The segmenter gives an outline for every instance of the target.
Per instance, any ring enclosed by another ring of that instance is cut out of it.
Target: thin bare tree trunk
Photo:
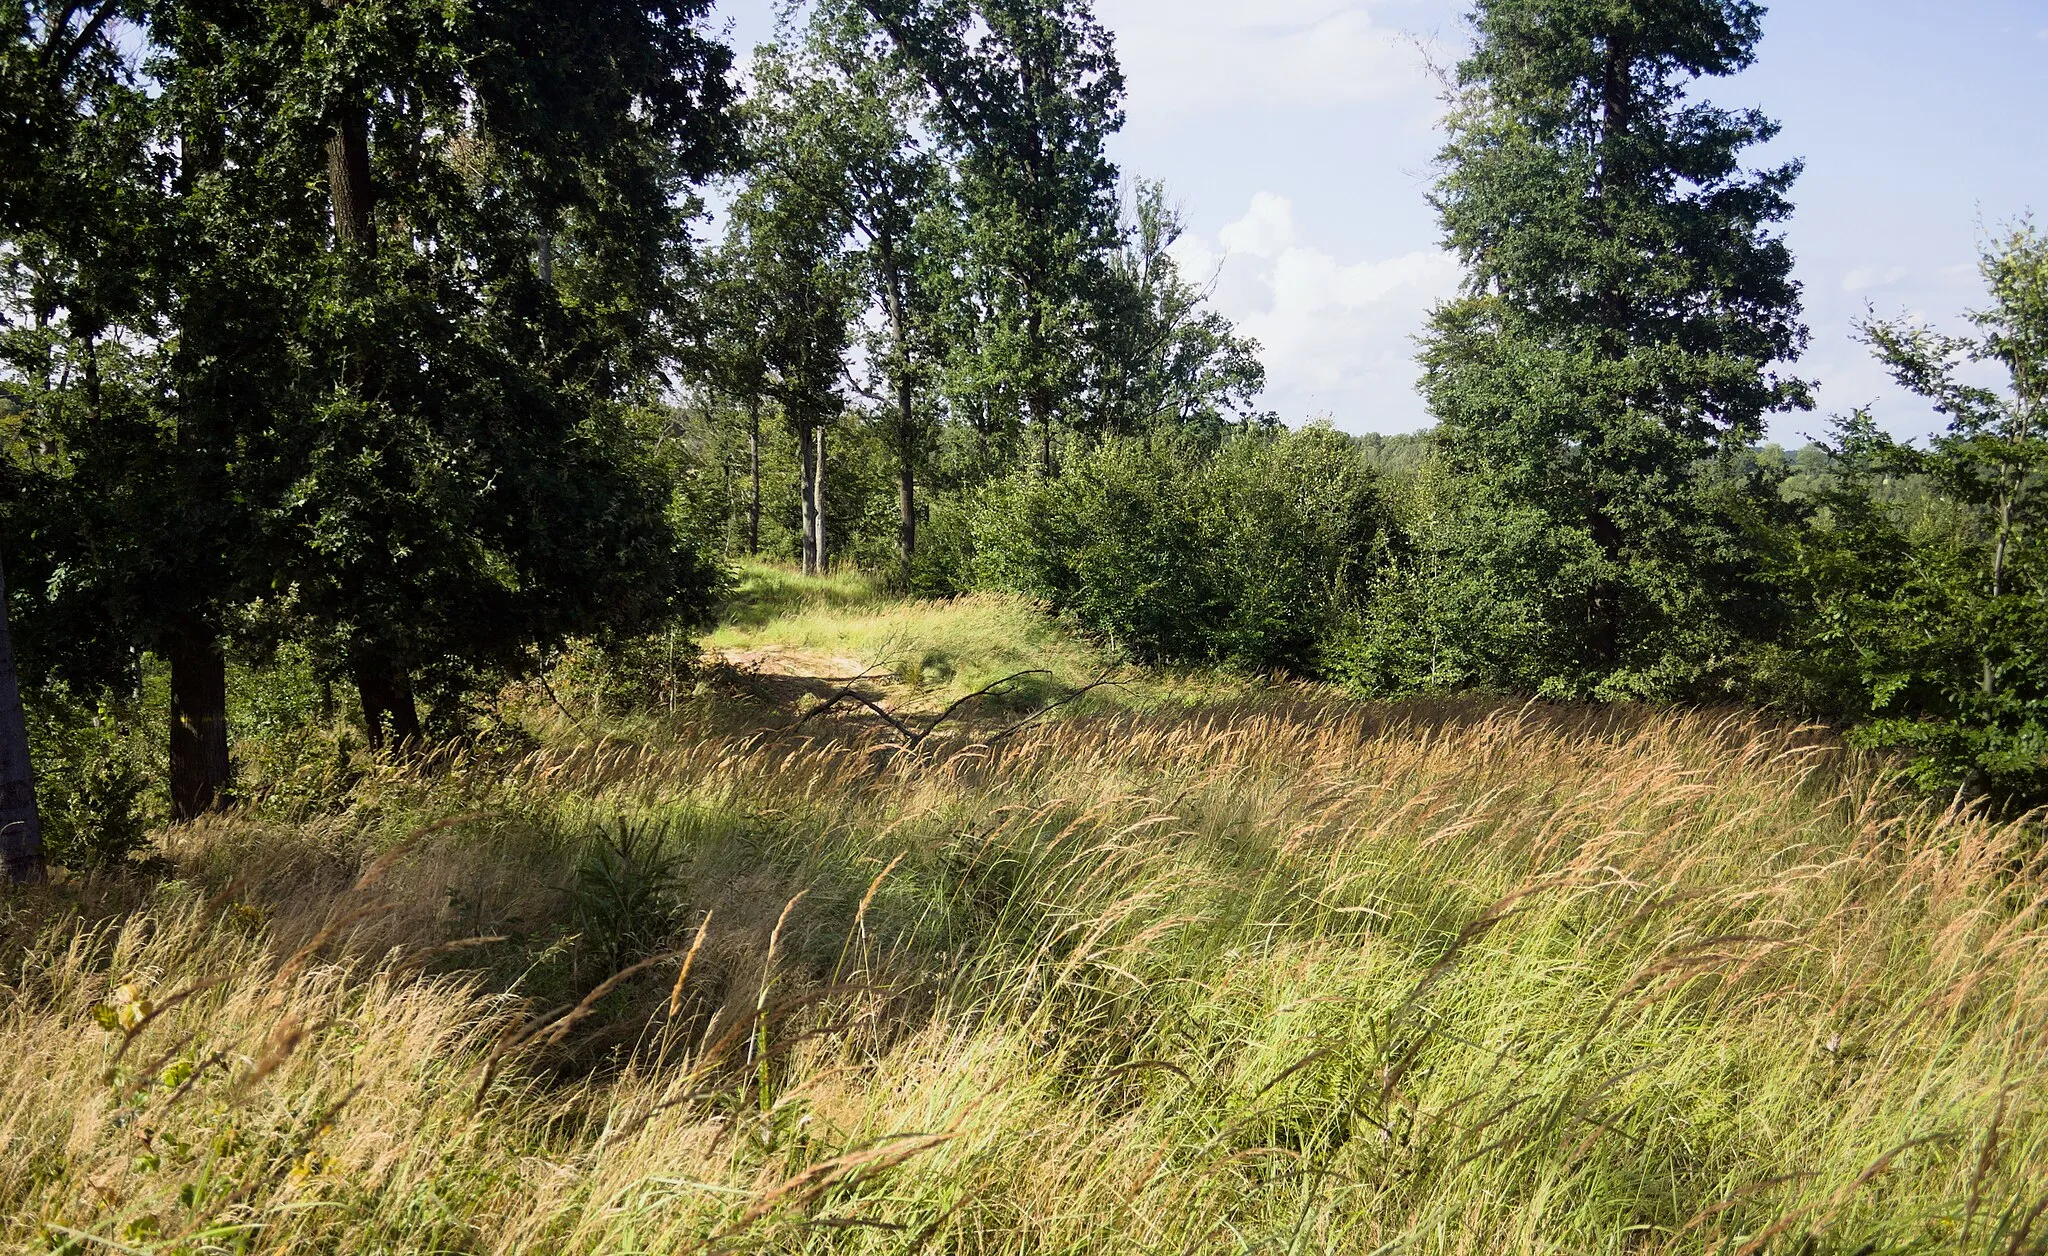
[[[815,468],[812,478],[813,501],[811,514],[815,532],[814,547],[816,574],[823,576],[829,571],[829,558],[825,487],[827,462],[826,458],[827,428],[821,424],[816,431],[814,441]]]
[[[750,557],[758,557],[760,544],[761,503],[761,400],[756,396],[750,400],[749,419],[749,459],[750,487],[748,530],[748,552]]]
[[[911,338],[902,270],[897,260],[893,237],[885,231],[878,240],[884,275],[884,295],[894,341],[895,402],[897,406],[899,549],[900,580],[906,590],[911,586],[916,542],[916,505],[915,501],[916,429],[915,390],[911,369]]]
[[[907,427],[901,432],[898,462],[898,547],[902,584],[907,591],[913,576],[917,536],[914,440],[914,433]]]
[[[227,722],[226,664],[218,643],[203,628],[189,627],[178,632],[166,649],[171,672],[169,771],[173,820],[188,821],[224,806],[233,780]]]
[[[807,576],[817,574],[816,529],[814,520],[815,498],[814,490],[816,429],[806,423],[799,423],[797,428],[799,475],[800,521],[800,564],[802,573]]]
[[[1038,428],[1040,445],[1040,469],[1043,475],[1050,477],[1055,473],[1053,431],[1053,422],[1050,399],[1041,391],[1033,391],[1027,399],[1031,418]]]
[[[40,882],[46,877],[34,774],[30,760],[25,716],[9,630],[4,572],[0,570],[0,857],[4,857],[7,879],[13,883]]]
[[[1994,603],[2004,595],[2009,542],[2013,531],[2013,511],[2017,485],[2023,483],[2021,476],[2012,466],[2001,470],[2001,482],[1997,505],[1998,517],[1991,569],[1991,597]],[[1990,641],[1985,641],[1981,683],[1983,695],[1990,697],[1997,693],[1998,671],[1992,654]]]
[[[333,226],[337,243],[365,257],[374,257],[379,249],[375,223],[376,194],[370,160],[368,111],[361,104],[341,106],[328,145],[328,169]],[[370,650],[357,657],[353,668],[368,740],[372,748],[401,747],[421,740],[422,732],[407,672],[382,650]],[[373,359],[357,359],[348,370],[349,384],[365,394],[376,375]]]

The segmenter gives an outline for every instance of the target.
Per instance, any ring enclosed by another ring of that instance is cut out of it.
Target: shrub
[[[1348,602],[1372,558],[1382,516],[1375,476],[1345,438],[1324,426],[1290,434],[1247,434],[1209,455],[1163,437],[1111,440],[1073,459],[1058,477],[1018,476],[998,483],[982,495],[974,523],[975,574],[979,583],[1035,596],[1146,660],[1211,663],[1312,672],[1323,634]]]
[[[30,712],[33,761],[38,773],[46,855],[52,863],[75,871],[104,870],[129,863],[148,849],[148,766],[135,731],[138,713],[112,701],[84,702],[60,685],[43,689]]]

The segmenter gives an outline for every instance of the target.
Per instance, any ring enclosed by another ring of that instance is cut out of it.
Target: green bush
[[[32,760],[37,771],[46,858],[53,864],[76,871],[104,870],[130,863],[148,850],[150,768],[138,733],[137,712],[113,701],[86,702],[60,686],[50,686],[39,693],[29,711]]]
[[[1803,670],[1830,700],[1828,713],[1857,722],[1853,742],[1902,753],[1909,778],[1926,790],[1989,793],[2018,808],[2048,803],[2048,548],[2031,527],[2010,536],[1996,586],[1992,578],[1998,519],[1980,505],[1941,494],[1916,502],[1887,501],[1872,486],[1902,469],[1948,471],[1952,483],[1975,469],[1942,466],[1961,461],[1952,445],[1923,451],[1895,444],[1864,418],[1844,425],[1841,485],[1821,497],[1826,511],[1800,539],[1794,578],[1811,609],[1795,642]]]
[[[1779,492],[1790,472],[1732,454],[1696,464],[1675,500],[1683,506],[1644,531],[1642,549],[1619,559],[1604,554],[1588,531],[1434,459],[1421,465],[1390,491],[1388,562],[1374,575],[1370,590],[1325,644],[1325,674],[1357,692],[1378,697],[1472,690],[1564,700],[1785,703],[1782,646],[1794,607],[1779,572],[1802,510]],[[1594,644],[1592,607],[1602,594],[1613,599],[1620,630],[1613,657],[1602,660]]]
[[[975,581],[1037,597],[1143,659],[1315,672],[1321,641],[1372,566],[1383,514],[1375,475],[1347,439],[1323,426],[1296,433],[1246,434],[1211,454],[1165,437],[1111,440],[1073,458],[1058,477],[1019,475],[993,485],[979,500],[974,523]]]
[[[916,596],[929,598],[948,597],[970,590],[974,583],[975,530],[978,517],[977,502],[972,496],[928,496],[920,524],[909,592]]]

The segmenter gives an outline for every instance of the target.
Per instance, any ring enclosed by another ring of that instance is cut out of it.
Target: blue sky
[[[1130,88],[1128,125],[1112,151],[1126,174],[1165,180],[1191,226],[1181,259],[1195,272],[1217,275],[1215,303],[1262,343],[1270,380],[1265,404],[1293,424],[1326,415],[1347,431],[1410,432],[1430,422],[1414,390],[1413,339],[1431,304],[1452,290],[1457,277],[1424,198],[1437,145],[1438,94],[1425,62],[1453,60],[1464,43],[1463,4],[1451,0],[1096,0],[1098,16],[1116,33]],[[1819,411],[1781,419],[1773,434],[1786,442],[1825,433],[1829,415],[1869,403],[1895,433],[1918,436],[1939,426],[1925,406],[1892,387],[1851,334],[1868,307],[1951,325],[1982,298],[1974,263],[1984,232],[2032,208],[2048,219],[2048,0],[1781,0],[1768,16],[1758,66],[1740,77],[1708,83],[1705,94],[1726,106],[1762,106],[1786,131],[1758,160],[1806,159],[1788,235],[1797,257],[1813,344],[1798,369],[1819,384]],[[773,0],[722,0],[742,51],[767,34]]]

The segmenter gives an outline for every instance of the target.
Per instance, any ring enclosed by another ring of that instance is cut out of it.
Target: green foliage
[[[936,130],[955,159],[961,210],[958,222],[957,316],[970,330],[971,363],[957,372],[953,387],[971,412],[1024,417],[1037,427],[1040,464],[1051,467],[1057,427],[1082,420],[1076,404],[1086,385],[1090,331],[1109,308],[1108,256],[1118,241],[1115,168],[1106,155],[1107,139],[1122,126],[1124,81],[1110,33],[1096,20],[1089,5],[1071,0],[974,0],[966,4],[923,0],[859,0],[863,9],[927,90]]]
[[[1474,15],[1478,46],[1463,64],[1435,199],[1450,244],[1467,268],[1466,293],[1434,313],[1423,351],[1426,389],[1447,463],[1466,483],[1460,549],[1490,567],[1456,578],[1478,598],[1507,593],[1544,640],[1540,688],[1576,693],[1678,697],[1676,682],[1710,664],[1722,641],[1767,634],[1770,625],[1746,618],[1768,599],[1764,569],[1744,551],[1756,503],[1742,502],[1725,474],[1702,486],[1697,477],[1757,438],[1768,415],[1809,405],[1806,385],[1777,372],[1805,346],[1790,252],[1774,228],[1788,217],[1798,162],[1754,173],[1740,166],[1742,151],[1774,137],[1777,125],[1754,111],[1726,111],[1687,97],[1691,80],[1733,74],[1752,63],[1762,9],[1743,0],[1690,0],[1677,4],[1566,0],[1481,0]]]
[[[1355,436],[1354,441],[1370,466],[1391,482],[1405,483],[1414,480],[1435,460],[1435,433],[1426,430],[1418,433],[1390,435],[1371,433]]]
[[[1224,662],[1252,668],[1313,672],[1324,631],[1363,583],[1382,524],[1375,478],[1346,440],[1325,428],[1284,435],[1246,434],[1210,455],[1168,437],[1113,439],[1072,458],[1057,478],[1021,475],[992,487],[982,500],[975,528],[975,570],[981,582],[1037,597],[1146,659]]]
[[[1373,573],[1368,594],[1342,616],[1328,638],[1325,673],[1360,693],[1383,696],[1476,689],[1503,692],[1543,692],[1559,669],[1570,665],[1571,641],[1560,639],[1552,624],[1567,617],[1570,587],[1560,583],[1555,551],[1561,540],[1535,512],[1504,513],[1495,506],[1476,510],[1467,503],[1464,484],[1441,461],[1426,460],[1391,495],[1394,528],[1386,562]]]
[[[929,501],[920,528],[919,539],[908,592],[923,597],[942,597],[961,593],[973,587],[976,526],[979,500],[956,494]]]
[[[414,691],[427,695],[444,730],[458,731],[470,697],[569,639],[698,622],[715,599],[719,573],[701,552],[696,519],[677,517],[674,465],[646,414],[678,335],[697,185],[731,154],[729,52],[701,32],[709,0],[609,0],[568,13],[550,5],[447,6],[387,0],[285,11],[231,0],[159,0],[146,4],[7,9],[8,75],[76,39],[75,92],[37,85],[37,163],[8,186],[0,368],[10,414],[0,437],[0,539],[18,560],[23,656],[32,679],[64,678],[88,692],[128,685],[141,651],[215,670],[229,638],[259,659],[287,642],[307,650],[322,681],[353,674],[373,741],[385,720],[411,734]],[[219,729],[221,712],[203,710],[184,726]]]
[[[1238,335],[1227,318],[1207,306],[1208,290],[1184,278],[1171,252],[1186,228],[1163,183],[1140,178],[1133,189],[1122,249],[1113,257],[1103,283],[1105,310],[1094,326],[1086,429],[1129,436],[1156,430],[1186,430],[1217,441],[1232,424],[1254,419],[1253,405],[1267,382],[1257,342]]]
[[[2022,801],[2048,800],[2048,458],[2048,239],[2024,223],[1992,243],[1982,262],[1993,304],[1972,318],[1982,333],[1977,339],[1942,336],[1921,328],[1874,322],[1865,329],[1874,349],[1901,384],[1931,400],[1949,418],[1949,429],[1923,449],[1896,444],[1862,414],[1843,425],[1836,457],[1842,479],[1820,498],[1827,517],[1804,541],[1798,570],[1815,610],[1806,639],[1815,665],[1847,711],[1867,721],[1857,734],[1864,743],[1906,750],[1915,777],[1930,787],[1985,791]],[[1964,367],[1975,361],[2002,368],[2010,384],[2002,391],[1964,381]],[[1924,487],[1903,501],[1880,486],[1904,478]]]
[[[82,700],[62,685],[40,691],[30,713],[29,730],[33,757],[44,783],[40,796],[45,856],[52,864],[79,872],[103,872],[126,866],[151,848],[146,829],[156,817],[150,785],[150,761],[138,741],[138,707],[134,701]]]
[[[657,952],[677,932],[683,917],[681,898],[687,891],[682,852],[671,840],[665,825],[620,817],[589,836],[575,865],[572,908],[579,952],[592,957],[597,974],[608,977]]]
[[[1430,459],[1391,492],[1398,524],[1363,606],[1346,620],[1330,651],[1330,673],[1361,692],[1382,696],[1469,688],[1574,700],[1770,700],[1780,697],[1757,674],[1759,652],[1781,639],[1789,613],[1777,574],[1798,524],[1798,509],[1782,495],[1783,472],[1734,450],[1686,467],[1673,497],[1695,521],[1674,535],[1686,546],[1682,559],[1639,559],[1630,569],[1634,633],[1616,659],[1602,667],[1587,656],[1588,619],[1598,600],[1609,592],[1597,579],[1604,562],[1596,541],[1583,530],[1440,459]]]
[[[595,719],[638,713],[674,713],[691,697],[700,672],[701,650],[691,634],[673,625],[661,632],[638,638],[573,643],[550,673],[548,684],[561,700],[587,706]]]

